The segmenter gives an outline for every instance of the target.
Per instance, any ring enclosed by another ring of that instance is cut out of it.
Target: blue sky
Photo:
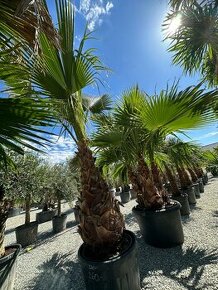
[[[151,95],[160,90],[166,88],[167,84],[171,84],[176,80],[180,79],[179,85],[181,89],[185,88],[190,85],[194,85],[198,83],[200,78],[197,74],[194,76],[185,76],[181,68],[172,64],[171,55],[167,50],[167,43],[162,41],[164,36],[161,27],[165,15],[167,11],[167,0],[124,0],[76,0],[71,2],[75,5],[76,15],[75,23],[76,29],[76,36],[75,43],[79,43],[87,22],[89,30],[93,32],[93,36],[97,39],[89,41],[88,46],[96,48],[98,54],[105,65],[109,67],[112,71],[109,75],[104,75],[105,87],[100,87],[100,92],[95,88],[91,87],[86,89],[85,93],[95,96],[106,93],[110,95],[114,101],[117,101],[122,92],[127,89],[136,84],[142,89]],[[69,137],[63,138],[52,137],[54,144],[49,150],[49,157],[53,162],[63,161],[74,153],[75,147],[72,141]],[[208,144],[218,141],[218,132],[217,125],[213,124],[199,130],[191,131],[187,133],[192,139],[200,144]],[[47,0],[50,13],[56,24],[55,0]]]
[[[122,92],[127,89],[136,84],[149,94],[151,94],[167,87],[167,83],[171,84],[176,80],[180,79],[179,85],[181,89],[185,88],[190,85],[194,85],[198,83],[200,78],[199,75],[189,76],[184,75],[181,68],[172,64],[171,55],[167,50],[167,43],[162,41],[164,36],[161,27],[165,15],[167,11],[167,0],[154,0],[150,1],[140,0],[133,1],[129,0],[122,1],[118,0],[77,0],[71,2],[75,4],[76,16],[75,22],[76,32],[76,44],[80,40],[87,22],[90,30],[96,39],[89,42],[87,46],[97,48],[97,52],[104,64],[112,69],[112,73],[105,77],[105,87],[101,87],[99,92],[94,88],[89,88],[84,91],[91,95],[95,95],[107,93],[112,97],[114,101],[117,101]],[[217,125],[213,124],[202,129],[187,132],[191,139],[201,144],[208,144],[218,141],[218,132]],[[61,150],[63,158],[72,154],[72,148],[69,138],[66,146],[64,138],[60,138],[54,148],[50,150],[50,154],[54,160]],[[47,0],[52,18],[55,19],[55,1]]]

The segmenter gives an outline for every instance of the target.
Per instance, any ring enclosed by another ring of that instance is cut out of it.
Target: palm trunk
[[[124,220],[119,208],[118,201],[114,198],[113,198],[105,181],[102,177],[98,169],[95,165],[95,160],[90,149],[88,148],[87,143],[84,141],[78,144],[78,155],[80,159],[81,177],[81,187],[82,187],[79,206],[80,208],[80,219],[79,232],[85,244],[92,246],[96,250],[104,251],[109,253],[117,248],[114,246],[117,245],[121,240],[124,228]]]
[[[163,182],[162,182],[159,170],[155,162],[153,162],[155,161],[151,162],[151,169],[154,182],[155,186],[159,189],[158,190],[162,191],[164,189],[163,186]]]
[[[138,202],[141,207],[157,208],[161,208],[164,202],[162,196],[162,192],[158,192],[158,189],[155,187],[153,177],[143,157],[140,157],[138,162],[137,173],[137,175],[130,171],[129,176],[131,181],[134,185],[134,189],[136,190],[137,194],[137,198]]]
[[[179,168],[177,165],[177,172],[178,172],[181,185],[181,188],[184,189],[191,185],[192,183],[189,177],[187,172],[184,168],[180,166]]]
[[[191,177],[193,182],[197,182],[198,178],[195,172],[194,173],[194,169],[193,171],[189,166],[188,171]]]
[[[0,259],[3,255],[4,256],[5,251],[4,244],[4,234],[6,225],[6,221],[8,217],[8,208],[7,204],[4,200],[4,191],[3,186],[0,186]]]
[[[29,194],[26,196],[25,203],[25,208],[26,206],[25,215],[25,225],[29,224],[30,222],[30,212],[31,200],[31,196]]]
[[[62,199],[58,198],[58,216],[61,216],[61,200]]]
[[[169,180],[172,193],[173,196],[177,196],[180,195],[180,191],[177,183],[176,180],[175,176],[170,168],[165,164],[166,173]]]
[[[203,174],[203,170],[199,167],[195,166],[193,167],[195,174],[196,172],[196,174],[198,178],[202,178]]]

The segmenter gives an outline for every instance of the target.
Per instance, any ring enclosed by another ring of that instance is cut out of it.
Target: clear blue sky
[[[167,83],[172,84],[175,80],[180,79],[180,89],[184,88],[188,86],[197,84],[200,76],[196,75],[191,77],[183,75],[181,68],[171,64],[171,55],[167,50],[167,43],[163,41],[163,34],[161,30],[161,25],[167,10],[167,0],[111,0],[76,0],[71,2],[76,5],[76,43],[78,43],[84,30],[87,19],[90,30],[94,30],[93,36],[98,39],[89,42],[88,46],[97,48],[98,54],[101,58],[104,64],[111,68],[113,72],[107,77],[105,75],[106,86],[100,89],[100,94],[107,93],[116,101],[124,90],[129,88],[137,83],[145,91],[149,94],[153,94],[156,91],[166,88]],[[201,144],[208,144],[218,141],[218,132],[217,125],[212,125],[199,130],[192,131],[188,133],[191,138]],[[69,139],[66,147],[64,140],[60,139],[53,153],[55,158],[60,150],[68,156],[67,152],[73,150]],[[50,12],[56,23],[55,8],[55,0],[47,0]],[[94,95],[98,94],[97,90],[93,88],[87,88],[86,93]]]

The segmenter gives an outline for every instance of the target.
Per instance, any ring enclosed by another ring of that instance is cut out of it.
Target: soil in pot
[[[59,216],[54,216],[52,219],[53,231],[54,233],[58,233],[61,232],[66,229],[67,217],[67,215],[65,214],[63,214]]]
[[[125,230],[123,236],[123,240],[121,244],[120,253],[117,254],[107,259],[96,259],[95,256],[89,254],[92,252],[88,246],[84,244],[80,247],[78,253],[78,257],[80,261],[83,272],[86,288],[88,290],[141,290],[140,283],[138,261],[136,243],[136,239],[133,233],[129,231]]]
[[[200,198],[201,197],[200,192],[199,183],[196,183],[192,185],[192,186],[194,190],[195,196],[196,198]]]
[[[12,245],[5,248],[5,256],[1,258],[0,259],[0,289],[3,290],[12,290],[14,286],[14,283],[16,274],[17,262],[17,258],[20,252],[21,246],[17,244],[13,245]]]
[[[180,245],[184,242],[184,237],[182,225],[181,218],[180,210],[181,206],[179,202],[172,200],[170,204],[166,206],[159,210],[140,208],[137,206],[132,209],[133,213],[136,218],[140,228],[141,233],[146,243],[156,247],[165,248],[172,247]]]
[[[123,204],[129,202],[130,198],[130,191],[123,191],[119,193],[121,194],[120,195],[121,201]]]
[[[200,193],[204,193],[204,185],[201,177],[199,180],[198,179]]]
[[[183,194],[177,196],[173,196],[173,199],[178,201],[181,205],[180,211],[181,215],[182,216],[186,216],[190,214],[190,208],[188,200],[188,195],[184,193],[181,193]]]
[[[35,221],[28,224],[19,226],[15,228],[16,238],[18,244],[21,244],[22,247],[25,247],[32,244],[37,240],[38,227],[38,223],[39,222]]]
[[[51,221],[54,216],[57,215],[57,210],[49,210],[47,211],[43,211],[36,214],[36,221],[39,223],[45,223],[43,222]]]

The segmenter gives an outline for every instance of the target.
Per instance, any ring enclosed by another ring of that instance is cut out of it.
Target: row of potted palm
[[[57,0],[56,5],[58,24],[58,31],[60,35],[59,45],[55,46],[45,33],[40,33],[38,38],[39,54],[33,54],[30,59],[26,52],[22,67],[26,74],[21,76],[30,84],[34,93],[39,96],[43,96],[43,100],[50,101],[49,110],[62,126],[63,130],[69,134],[77,147],[81,174],[81,194],[79,200],[79,232],[84,242],[79,251],[79,257],[83,270],[87,289],[140,289],[136,242],[134,234],[125,229],[124,220],[119,208],[119,203],[111,194],[108,186],[96,164],[95,156],[90,148],[91,144],[86,129],[87,113],[90,109],[84,106],[82,91],[86,86],[95,84],[98,78],[98,73],[105,69],[92,50],[84,50],[84,43],[90,37],[86,31],[78,49],[74,49],[74,23],[72,7],[69,1]],[[157,96],[149,97],[137,87],[124,94],[123,103],[118,106],[109,121],[106,115],[99,114],[98,119],[106,119],[106,125],[103,125],[94,138],[93,144],[104,152],[110,150],[111,157],[115,157],[128,168],[128,176],[138,196],[138,205],[133,209],[140,223],[146,241],[157,246],[171,246],[183,243],[183,236],[179,212],[180,204],[170,200],[163,186],[160,170],[155,157],[160,146],[167,136],[186,129],[195,128],[211,118],[210,109],[205,113],[203,104],[208,98],[212,100],[217,96],[215,91],[204,93],[199,86],[180,91],[174,86],[171,90],[163,91]],[[174,226],[172,232],[168,231],[162,217],[165,213],[171,215]],[[159,220],[154,232],[149,231],[145,224],[145,215],[149,220],[151,225],[155,218]],[[157,234],[162,228],[164,229],[160,240]]]

